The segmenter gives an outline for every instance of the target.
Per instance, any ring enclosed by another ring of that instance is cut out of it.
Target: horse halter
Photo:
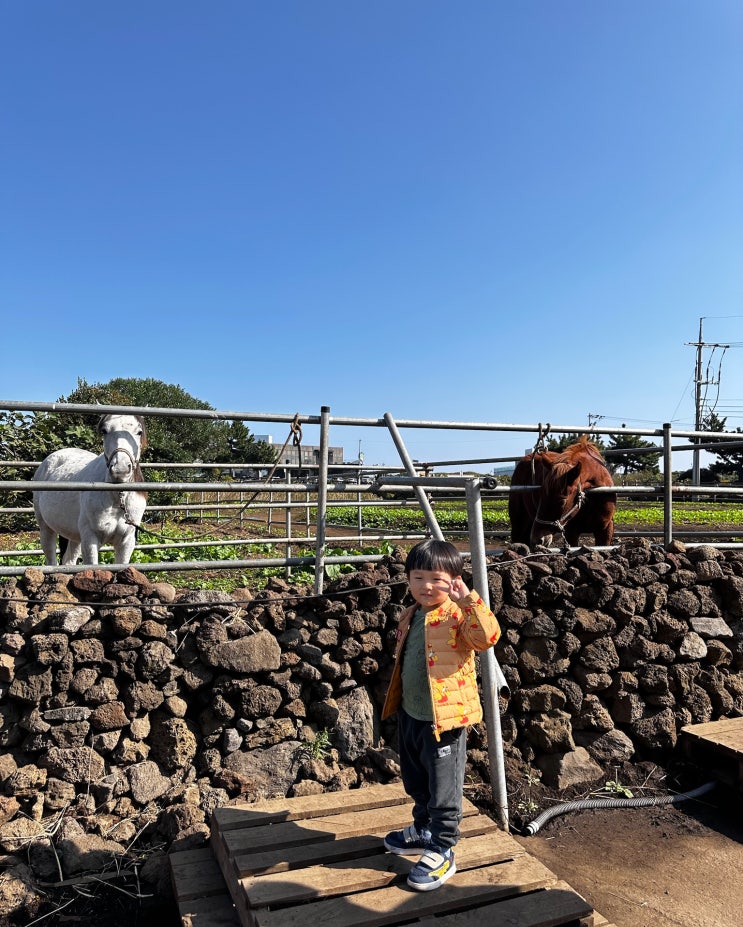
[[[110,455],[106,455],[104,450],[104,456],[109,474],[111,470],[112,462],[117,455],[122,453],[129,457],[132,464],[132,470],[135,471],[139,461],[139,455],[135,456],[125,447],[121,446],[116,448]]]
[[[572,507],[558,519],[551,521],[539,518],[539,508],[534,519],[534,523],[557,529],[560,533],[565,547],[569,546],[564,532],[565,526],[580,511],[586,500],[586,493],[582,489],[580,480],[579,478],[576,500]]]
[[[135,456],[125,447],[121,446],[116,448],[110,455],[106,455],[104,450],[104,458],[106,462],[109,474],[111,476],[111,470],[112,462],[117,455],[121,453],[125,454],[130,460],[132,464],[132,472],[136,477],[136,470],[139,460],[139,455]],[[136,528],[140,527],[138,523],[133,521],[127,509],[126,503],[127,499],[127,491],[123,490],[119,492],[119,507],[124,514],[124,519],[127,524]]]

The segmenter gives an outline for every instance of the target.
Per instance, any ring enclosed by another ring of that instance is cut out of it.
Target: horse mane
[[[147,437],[147,431],[144,417],[140,415],[134,416],[138,422],[141,426],[143,431],[142,438],[140,444],[140,453],[144,451],[148,446]]]
[[[577,464],[581,463],[586,458],[591,458],[602,466],[607,467],[597,445],[589,440],[586,435],[582,435],[577,442],[567,447],[554,461],[551,471],[551,477],[557,479],[563,476]]]

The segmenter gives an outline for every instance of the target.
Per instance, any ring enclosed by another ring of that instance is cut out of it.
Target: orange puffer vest
[[[483,651],[494,645],[500,637],[500,629],[497,619],[476,592],[472,592],[456,603],[449,599],[425,615],[425,645],[429,680],[434,717],[434,732],[437,740],[443,731],[476,723],[482,720],[483,715],[477,687],[474,655],[475,651]],[[388,718],[400,708],[402,700],[402,655],[413,616],[419,608],[417,604],[403,611],[398,626],[394,668],[382,712],[382,720]]]

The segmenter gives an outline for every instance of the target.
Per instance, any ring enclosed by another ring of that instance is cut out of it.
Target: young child
[[[408,886],[423,891],[436,889],[456,872],[453,848],[459,837],[466,758],[466,727],[483,720],[475,673],[474,651],[485,651],[497,642],[501,631],[496,618],[476,592],[470,592],[461,577],[463,559],[451,543],[430,539],[413,546],[404,565],[411,593],[417,604],[401,614],[393,673],[382,713],[384,719],[398,712],[399,751],[404,788],[413,800],[413,824],[385,836],[385,849],[400,855],[422,855],[408,875]]]

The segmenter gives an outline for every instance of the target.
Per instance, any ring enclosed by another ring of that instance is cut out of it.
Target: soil
[[[564,795],[536,788],[540,809],[527,817],[512,814],[512,830],[516,826],[515,838],[523,848],[589,901],[596,911],[617,927],[739,927],[743,920],[743,795],[719,783],[714,790],[699,798],[681,803],[634,808],[579,810],[553,817],[532,836],[522,836],[524,824],[555,804],[589,795]],[[681,769],[670,773],[646,763],[627,764],[615,772],[619,782],[630,787],[635,797],[685,792],[711,779],[702,769]]]
[[[743,821],[739,811],[735,817],[726,802],[719,804],[628,809],[581,811],[554,820],[533,837],[517,838],[524,848],[587,899],[598,912],[618,927],[739,927],[743,914],[743,882],[739,876],[743,870]]]

